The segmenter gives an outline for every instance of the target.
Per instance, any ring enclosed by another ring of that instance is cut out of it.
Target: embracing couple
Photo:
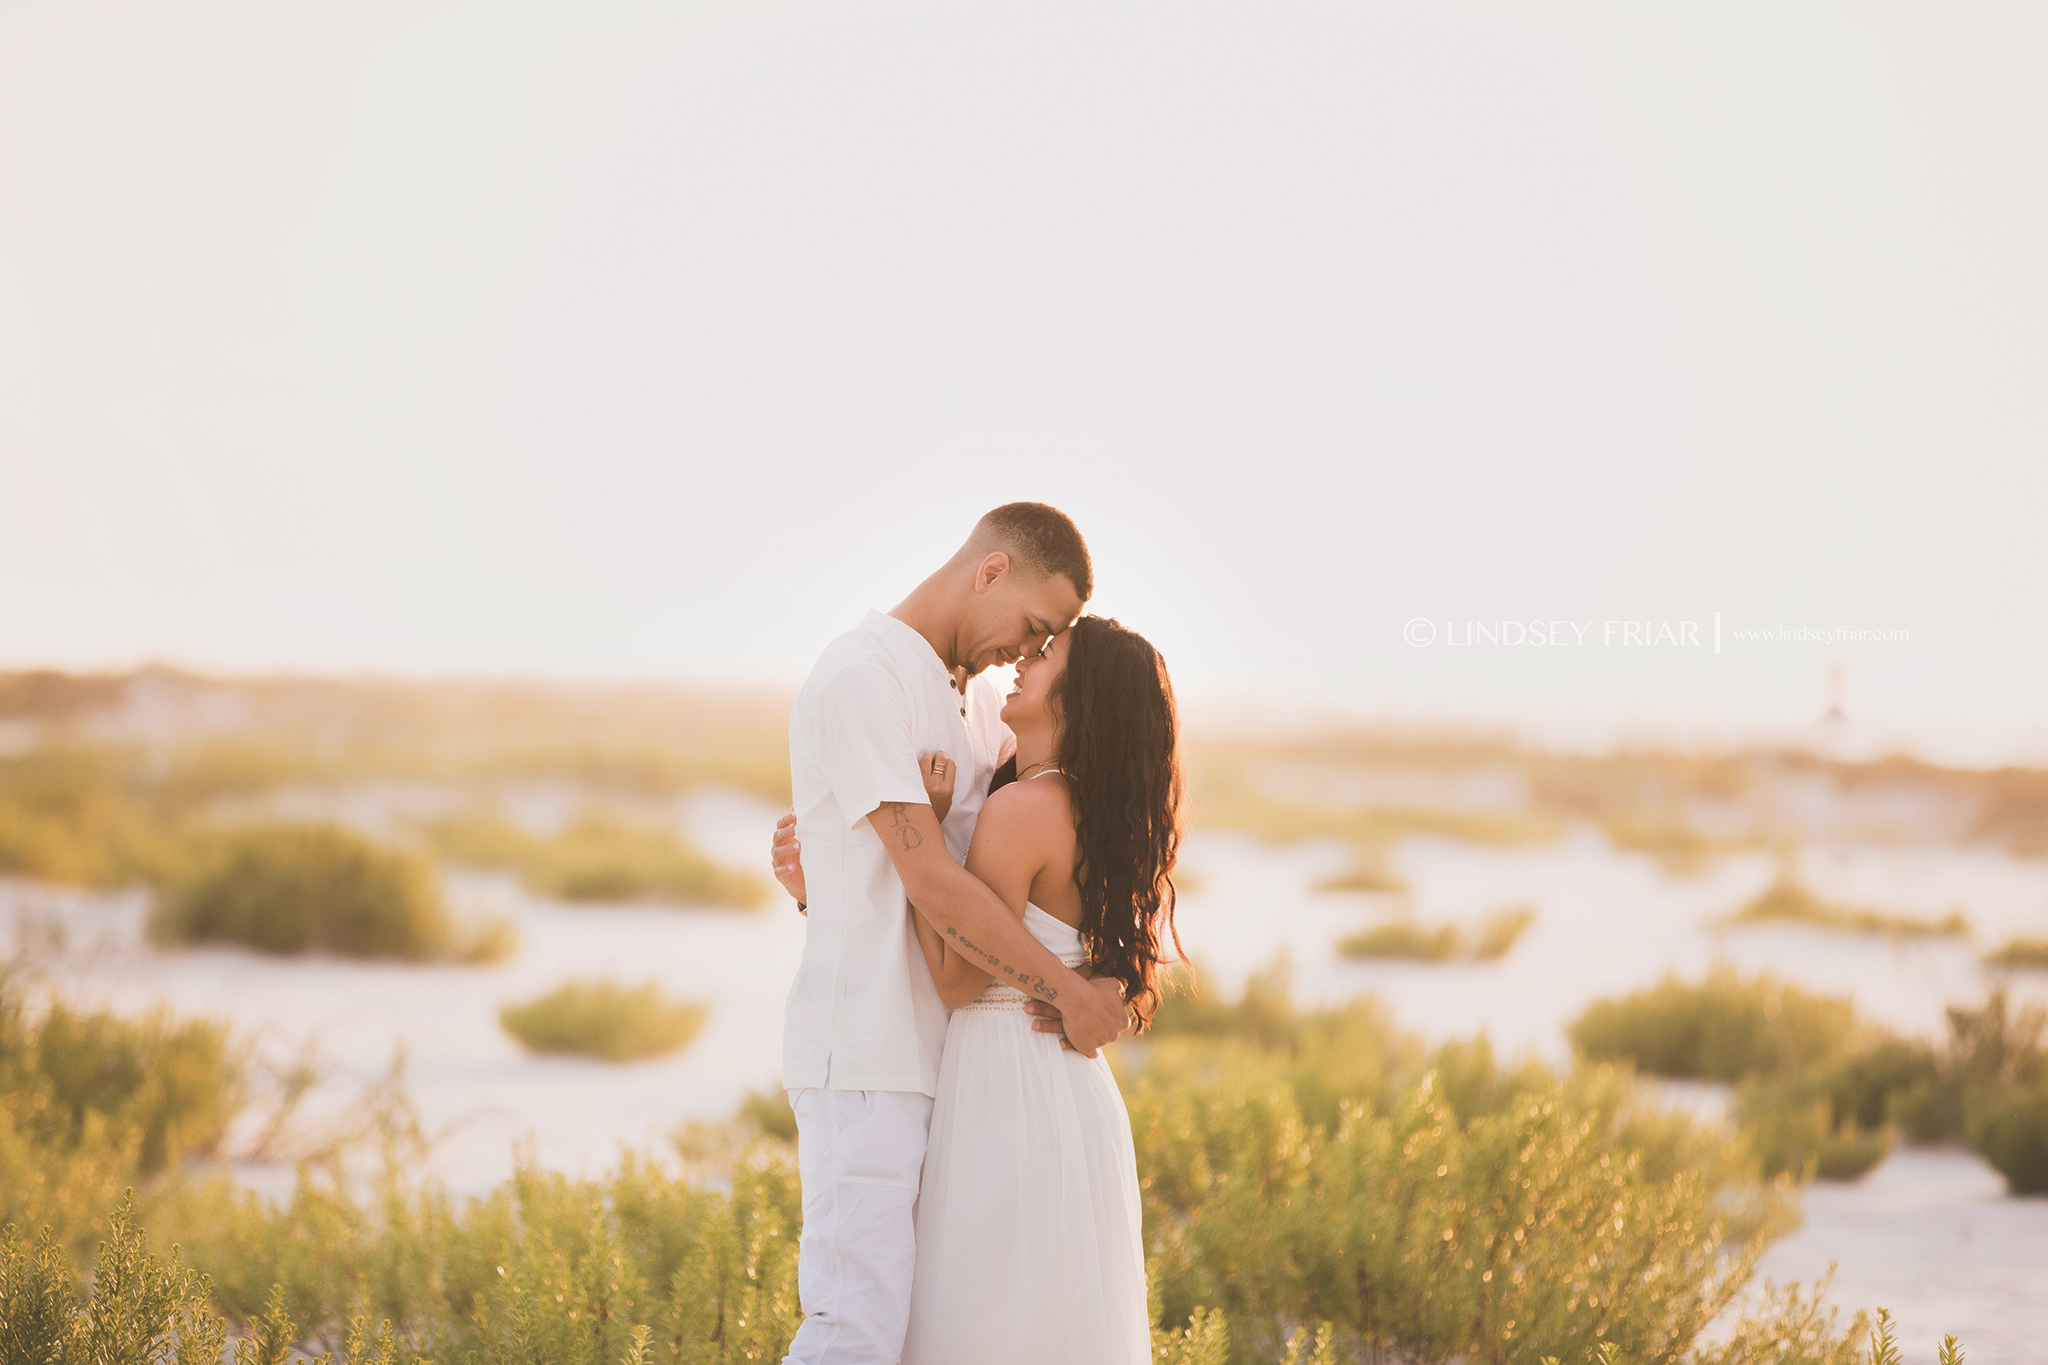
[[[961,550],[890,613],[874,613],[826,648],[798,697],[789,725],[794,809],[775,834],[776,875],[808,914],[805,950],[787,1004],[783,1068],[797,1122],[804,1219],[797,1274],[805,1319],[785,1359],[798,1365],[965,1365],[975,1361],[1119,1365],[1151,1359],[1140,1201],[1129,1119],[1101,1048],[1156,1008],[1163,937],[1171,938],[1181,788],[1173,692],[1158,652],[1114,621],[1080,614],[1094,586],[1086,544],[1067,516],[1044,504],[1013,503],[984,515]],[[988,670],[1015,663],[1015,685],[1005,696]]]

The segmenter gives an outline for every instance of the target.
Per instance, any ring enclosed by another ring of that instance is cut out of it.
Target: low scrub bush
[[[88,887],[117,887],[161,875],[176,864],[176,824],[139,789],[121,755],[105,750],[55,746],[0,758],[0,871]]]
[[[529,1049],[539,1052],[575,1053],[618,1063],[665,1055],[685,1046],[698,1033],[709,1011],[703,1004],[668,1000],[652,982],[631,990],[610,981],[572,982],[524,1004],[504,1006],[499,1012],[502,1026]]]
[[[1979,1008],[1952,1007],[1948,1012],[1950,1037],[1942,1050],[1856,1021],[1846,1000],[1812,996],[1766,977],[1743,979],[1722,966],[1696,986],[1669,977],[1656,988],[1593,1004],[1568,1030],[1577,1048],[1589,1058],[1626,1061],[1656,1074],[1713,1079],[1740,1084],[1735,1112],[1746,1143],[1765,1174],[1810,1172],[1828,1179],[1857,1179],[1886,1156],[1901,1132],[1913,1141],[1968,1140],[2020,1193],[2048,1189],[2048,1050],[2048,1015],[2037,1007],[2014,1011],[2000,991]]]
[[[191,873],[166,888],[151,926],[153,935],[166,943],[231,942],[278,955],[323,951],[354,957],[426,960],[449,955],[457,937],[430,866],[415,857],[385,849],[346,828],[321,824],[281,824],[248,827],[212,837]]]
[[[1373,926],[1338,941],[1339,954],[1356,959],[1393,958],[1433,962],[1454,960],[1493,961],[1505,956],[1536,919],[1536,911],[1523,906],[1489,915],[1475,930],[1455,925],[1426,926],[1406,919]]]
[[[1689,875],[1699,871],[1713,857],[1751,841],[1723,840],[1709,837],[1681,819],[1650,815],[1633,810],[1611,814],[1600,822],[1609,842],[1618,850],[1650,854],[1669,873]]]
[[[1413,920],[1398,920],[1368,928],[1342,938],[1337,945],[1338,954],[1353,959],[1390,958],[1429,962],[1446,961],[1461,955],[1465,936],[1457,925],[1425,926]]]
[[[1345,805],[1274,798],[1260,790],[1252,768],[1223,757],[1223,746],[1209,745],[1191,763],[1190,818],[1198,827],[1237,830],[1277,842],[1294,842],[1307,838],[1343,838],[1366,850],[1380,850],[1407,835],[1429,835],[1474,843],[1507,846],[1553,841],[1566,833],[1566,822],[1548,813],[1394,805]]]
[[[1865,1130],[1854,1117],[1840,1114],[1826,1096],[1811,1096],[1803,1086],[1782,1087],[1760,1084],[1743,1088],[1736,1111],[1744,1139],[1766,1177],[1788,1172],[1796,1177],[1846,1181],[1859,1179],[1887,1156],[1896,1142],[1897,1130],[1890,1125]]]
[[[1984,957],[1985,965],[1994,968],[2012,970],[2048,970],[2048,939],[2013,938]]]
[[[2023,1195],[2048,1193],[2048,1085],[1986,1096],[1979,1101],[1969,1123],[1970,1145],[2006,1178],[2011,1193]]]
[[[1660,1360],[1683,1351],[1745,1284],[1763,1237],[1731,1258],[1722,1249],[1727,1222],[1710,1174],[1665,1168],[1633,1140],[1626,1087],[1610,1075],[1566,1080],[1534,1074],[1508,1087],[1499,1103],[1467,1118],[1439,1094],[1429,1074],[1387,1111],[1346,1102],[1333,1130],[1307,1124],[1280,1072],[1251,1066],[1206,1087],[1141,1081],[1129,1098],[1145,1193],[1147,1234],[1156,1249],[1150,1267],[1165,1325],[1189,1323],[1196,1307],[1220,1308],[1229,1320],[1232,1361],[1279,1359],[1293,1324],[1328,1321],[1345,1346],[1416,1359],[1530,1360],[1547,1353],[1580,1357],[1595,1341],[1613,1341],[1629,1356]]]
[[[776,1090],[764,1092],[751,1092],[743,1099],[738,1117],[759,1129],[764,1135],[787,1142],[794,1142],[797,1138],[796,1118],[786,1090]]]
[[[549,845],[535,875],[539,888],[566,900],[655,900],[758,908],[767,901],[766,886],[758,877],[725,869],[692,848],[672,830],[639,828],[589,815],[571,824]]]
[[[1393,894],[1407,891],[1407,883],[1388,868],[1384,850],[1361,845],[1357,852],[1350,870],[1315,882],[1311,889],[1317,892],[1350,892],[1374,894]]]
[[[135,1019],[53,1005],[32,1010],[20,987],[0,979],[0,1222],[53,1228],[59,1244],[74,1254],[89,1246],[92,1226],[124,1186],[167,1178],[187,1156],[209,1156],[217,1150],[245,1094],[243,1060],[221,1025],[201,1020],[178,1021],[162,1011]]]
[[[1491,961],[1503,957],[1512,949],[1524,932],[1534,924],[1538,914],[1532,907],[1517,907],[1489,915],[1481,924],[1472,937],[1471,955],[1476,961]]]
[[[1782,876],[1751,901],[1729,916],[1724,923],[1736,925],[1791,921],[1839,931],[1914,937],[1937,936],[1964,936],[1970,933],[1969,921],[1958,911],[1935,919],[1836,905],[1822,901],[1814,892],[1790,876]]]
[[[552,838],[542,839],[485,809],[428,825],[426,833],[437,853],[455,862],[517,871],[533,893],[570,901],[654,901],[754,909],[767,902],[767,884],[753,875],[724,868],[697,851],[671,829],[630,825],[595,813],[581,816]]]
[[[1759,1248],[1781,1221],[1743,1217],[1756,1192],[1722,1157],[1722,1140],[1683,1116],[1644,1109],[1625,1074],[1591,1066],[1562,1078],[1537,1065],[1501,1069],[1482,1040],[1431,1050],[1389,1028],[1373,1008],[1296,1012],[1277,968],[1248,1000],[1204,1005],[1161,1034],[1127,1092],[1141,1177],[1159,1360],[1170,1365],[1327,1365],[1364,1359],[1579,1360],[1847,1365],[1853,1360],[1817,1297],[1765,1297],[1718,1347],[1703,1346],[1699,1333],[1743,1288]],[[794,1285],[801,1192],[787,1146],[761,1145],[737,1158],[719,1190],[635,1152],[597,1181],[539,1171],[526,1156],[511,1179],[485,1197],[460,1201],[402,1174],[420,1156],[401,1123],[387,1132],[385,1174],[363,1198],[336,1172],[304,1171],[290,1201],[276,1205],[218,1179],[190,1178],[176,1198],[159,1198],[156,1221],[186,1249],[152,1259],[126,1204],[113,1214],[89,1299],[80,1295],[63,1239],[0,1241],[0,1336],[13,1360],[217,1360],[232,1323],[239,1365],[284,1365],[299,1350],[330,1365],[412,1362],[741,1362],[779,1358],[801,1318]],[[1258,1020],[1272,1046],[1213,1030],[1233,1019]]]
[[[1847,998],[1817,996],[1765,975],[1745,979],[1727,966],[1717,966],[1699,983],[1688,983],[1671,974],[1653,988],[1595,1002],[1566,1030],[1575,1047],[1590,1060],[1626,1061],[1651,1074],[1734,1083],[1752,1075],[1795,1075],[1806,1065],[1840,1056],[1857,1021]]]

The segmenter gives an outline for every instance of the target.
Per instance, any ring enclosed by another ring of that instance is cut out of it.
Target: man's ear
[[[1007,552],[998,550],[987,555],[978,566],[973,589],[978,594],[986,593],[1007,576],[1011,567]]]

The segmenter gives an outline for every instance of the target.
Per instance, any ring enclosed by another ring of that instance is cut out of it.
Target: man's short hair
[[[1084,539],[1071,519],[1054,507],[1037,502],[1014,502],[995,508],[981,518],[976,527],[974,540],[992,542],[1010,553],[1014,559],[1036,576],[1066,575],[1084,603],[1092,597],[1092,565]]]

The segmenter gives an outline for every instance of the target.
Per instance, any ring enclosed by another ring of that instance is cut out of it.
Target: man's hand
[[[807,904],[806,884],[800,860],[800,844],[796,836],[796,819],[793,809],[778,820],[771,846],[771,858],[775,880],[802,906]]]
[[[1116,1031],[1096,1042],[1094,1033],[1083,1035],[1083,1042],[1093,1042],[1093,1046],[1085,1047],[1075,1044],[1074,1037],[1078,1031],[1074,1024],[1065,1018],[1057,1006],[1037,999],[1026,999],[1025,1010],[1033,1016],[1033,1031],[1057,1035],[1062,1048],[1092,1058],[1099,1052],[1100,1047],[1120,1036],[1131,1027],[1130,1015],[1123,996],[1121,982],[1113,978],[1095,978],[1089,980],[1091,1003],[1113,1012],[1118,1025]],[[1098,1030],[1104,1025],[1097,1023],[1094,1027]]]

